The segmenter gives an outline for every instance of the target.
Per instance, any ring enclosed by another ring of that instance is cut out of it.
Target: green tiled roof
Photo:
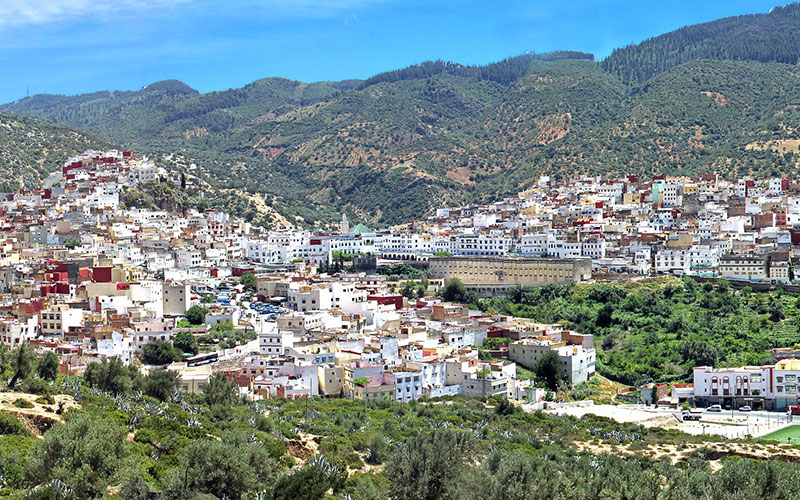
[[[361,223],[358,224],[358,225],[353,228],[350,232],[352,234],[360,234],[373,232],[367,227]]]

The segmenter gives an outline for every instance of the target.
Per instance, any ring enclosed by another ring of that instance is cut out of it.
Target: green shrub
[[[30,433],[20,422],[14,415],[4,412],[0,412],[0,434],[5,435],[29,435]]]
[[[344,455],[343,460],[346,466],[351,469],[361,469],[364,465],[364,463],[359,455],[355,452],[351,452]]]
[[[49,394],[47,394],[37,398],[35,401],[36,403],[44,405],[46,404],[51,405],[55,404],[55,400],[53,396]]]
[[[17,398],[13,403],[14,406],[18,408],[33,408],[34,406],[32,403],[24,399],[21,398]]]
[[[19,389],[24,392],[35,394],[45,395],[50,394],[52,388],[49,383],[45,380],[40,378],[28,377],[19,384]]]

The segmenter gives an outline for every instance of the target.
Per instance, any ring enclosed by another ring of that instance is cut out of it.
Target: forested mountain
[[[423,63],[360,81],[305,83],[276,78],[262,79],[242,88],[202,94],[177,81],[159,82],[136,92],[102,92],[80,96],[34,96],[0,107],[4,111],[34,115],[83,129],[105,139],[148,154],[171,168],[202,170],[204,181],[216,187],[265,194],[267,204],[280,214],[313,225],[339,219],[342,210],[370,224],[391,224],[426,215],[434,205],[498,198],[527,188],[542,172],[556,177],[584,173],[695,173],[712,170],[725,175],[797,173],[800,113],[800,68],[795,63],[800,52],[800,5],[792,4],[765,14],[734,17],[686,28],[617,51],[599,64],[591,55],[578,52],[526,54],[484,66],[468,66],[441,61]]]
[[[202,94],[180,81],[172,80],[154,83],[139,91],[98,92],[75,96],[37,95],[3,106],[4,110],[37,116],[89,130],[114,140],[135,142],[168,138],[174,135],[202,135],[236,125],[239,119],[246,120],[265,112],[280,112],[287,108],[309,104],[339,91],[330,83],[307,84],[278,78],[265,78],[238,89]],[[356,84],[344,82],[343,88],[349,88]]]
[[[107,147],[107,143],[61,125],[34,118],[0,113],[0,192],[6,192],[24,188],[38,188],[40,179],[60,167],[63,162],[77,152],[103,147]]]
[[[796,64],[800,61],[800,4],[793,3],[773,8],[768,14],[745,15],[725,18],[711,22],[686,27],[645,41],[641,43],[618,49],[602,62],[603,68],[617,75],[627,82],[643,82],[656,75],[688,61],[700,59],[725,59]]]
[[[446,61],[429,61],[398,70],[381,73],[364,81],[358,88],[363,89],[379,83],[387,83],[431,77],[442,73],[481,80],[488,80],[504,84],[510,84],[528,75],[531,61],[552,61],[572,59],[580,59],[594,61],[594,55],[575,51],[558,51],[544,54],[529,54],[508,58],[501,61],[484,66],[468,66]]]

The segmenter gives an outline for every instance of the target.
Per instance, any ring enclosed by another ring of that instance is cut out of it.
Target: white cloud
[[[160,0],[0,0],[0,26],[21,26],[70,21],[75,19],[95,17],[99,19],[135,14],[152,14],[182,4],[204,8],[228,10],[238,8],[243,10],[263,9],[282,16],[323,16],[333,12],[364,7],[371,4],[383,3],[387,0]]]
[[[167,8],[188,1],[186,0],[0,0],[0,26],[16,26],[42,24],[53,22],[62,22],[82,18],[118,16]]]

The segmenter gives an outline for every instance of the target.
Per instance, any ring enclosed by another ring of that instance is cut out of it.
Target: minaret
[[[350,229],[350,225],[348,220],[346,214],[342,214],[342,219],[340,225],[340,233],[344,234],[349,233]]]

